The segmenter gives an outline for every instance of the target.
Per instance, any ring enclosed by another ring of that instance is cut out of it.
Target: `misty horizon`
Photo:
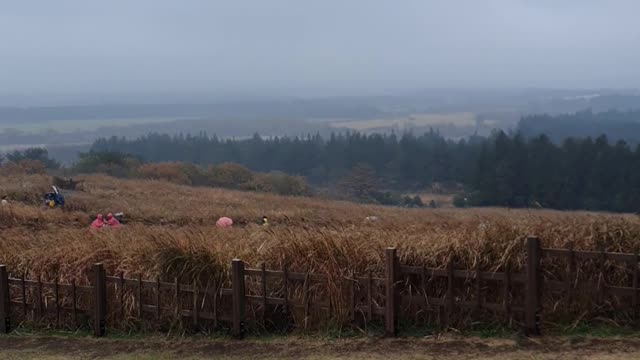
[[[640,95],[640,87],[635,88],[514,88],[432,88],[400,89],[393,91],[378,92],[370,91],[338,93],[332,92],[310,91],[303,93],[293,91],[277,93],[271,92],[210,92],[178,91],[156,92],[149,91],[131,92],[100,92],[68,93],[37,92],[27,93],[14,93],[0,90],[0,107],[47,107],[70,106],[105,106],[171,104],[182,105],[251,104],[267,102],[287,102],[321,100],[355,100],[370,99],[378,97],[383,98],[421,97],[436,96],[444,98],[465,95],[476,97],[481,96],[518,96],[537,95],[542,99],[551,99],[555,96],[562,97],[565,93],[567,98],[578,98],[584,96],[615,95]]]
[[[465,1],[368,1],[305,3],[289,0],[236,2],[232,3],[195,0],[178,3],[167,1],[118,1],[91,3],[71,0],[56,2],[40,1],[6,3],[0,15],[0,79],[3,96],[20,96],[84,94],[99,96],[103,94],[179,94],[268,97],[348,96],[388,94],[435,89],[568,89],[637,88],[640,80],[636,65],[640,60],[640,52],[633,45],[640,42],[640,27],[635,20],[640,3],[622,0],[610,3],[494,0],[485,2]]]

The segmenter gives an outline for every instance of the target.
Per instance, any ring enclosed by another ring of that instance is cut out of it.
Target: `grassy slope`
[[[635,216],[611,215],[569,212],[492,209],[459,210],[455,209],[401,209],[304,198],[292,198],[215,189],[186,187],[162,182],[121,180],[100,176],[86,177],[85,191],[68,194],[68,211],[41,209],[35,205],[16,204],[0,213],[2,233],[0,259],[15,265],[40,260],[37,255],[50,245],[68,257],[70,249],[81,250],[83,255],[94,260],[101,256],[95,253],[107,249],[115,255],[140,248],[175,247],[185,250],[199,246],[207,247],[206,252],[225,263],[233,257],[240,257],[254,265],[263,260],[275,266],[286,256],[296,265],[309,264],[317,270],[335,270],[336,266],[361,270],[379,263],[382,250],[388,246],[399,246],[404,262],[440,266],[450,250],[457,254],[461,263],[472,264],[480,260],[487,269],[499,266],[507,249],[520,246],[520,240],[531,234],[539,235],[546,245],[561,247],[574,240],[577,249],[594,249],[604,242],[611,251],[629,251],[639,242],[640,222]],[[35,203],[38,194],[48,189],[48,178],[36,177],[0,178],[0,192]],[[121,232],[105,232],[99,236],[91,236],[87,230],[93,214],[124,211],[132,223]],[[231,216],[239,226],[228,230],[216,229],[214,223],[219,216]],[[266,230],[256,225],[263,214],[269,216],[272,226]],[[25,259],[16,261],[11,255],[37,250]],[[375,214],[381,220],[375,223],[366,223],[364,217]]]
[[[87,176],[84,191],[68,195],[69,211],[42,209],[33,204],[39,193],[48,189],[47,177],[0,177],[0,192],[25,200],[27,204],[14,203],[9,209],[0,209],[0,263],[5,263],[13,273],[26,272],[28,276],[87,282],[90,266],[95,262],[104,262],[109,273],[124,272],[126,276],[160,277],[169,280],[178,275],[185,281],[196,279],[204,281],[212,274],[226,269],[232,258],[239,257],[254,267],[266,262],[268,268],[280,268],[286,260],[292,271],[324,273],[337,280],[351,271],[365,273],[369,270],[378,275],[383,273],[383,250],[388,246],[399,246],[401,262],[407,264],[443,267],[450,256],[456,255],[456,266],[460,268],[479,268],[490,271],[501,270],[508,261],[515,271],[521,270],[523,262],[522,240],[532,234],[540,236],[546,246],[563,247],[573,240],[577,249],[598,249],[602,244],[610,251],[631,251],[640,244],[640,221],[634,216],[569,212],[492,209],[400,209],[303,198],[291,198],[216,189],[196,188],[151,181],[119,180],[103,176]],[[123,210],[132,222],[118,231],[105,231],[94,235],[87,230],[91,215]],[[219,216],[231,216],[238,225],[231,229],[218,229],[213,225]],[[545,266],[549,274],[562,276],[566,265],[549,263]],[[593,276],[592,263],[579,264],[579,272],[588,278]],[[256,224],[264,213],[271,218],[272,227],[264,229]],[[628,276],[621,267],[608,273],[610,281]],[[363,220],[368,215],[379,215],[380,221],[371,224]]]

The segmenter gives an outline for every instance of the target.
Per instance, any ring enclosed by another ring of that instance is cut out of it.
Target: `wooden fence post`
[[[78,327],[78,317],[77,296],[76,281],[74,278],[72,281],[72,292],[73,322],[75,327]],[[25,313],[26,315],[26,311],[25,309]],[[26,309],[26,304],[25,307]]]
[[[39,275],[38,278],[37,283],[37,287],[36,291],[38,300],[37,301],[37,312],[38,322],[40,322],[41,321],[44,314],[43,305],[43,295],[42,287],[43,289],[41,275]]]
[[[200,330],[199,325],[199,311],[200,307],[199,298],[199,290],[198,285],[196,280],[194,278],[193,283],[193,309],[192,314],[193,328],[196,333]]]
[[[95,289],[95,307],[94,330],[94,336],[99,337],[104,336],[106,329],[105,314],[106,316],[106,284],[105,271],[102,263],[94,263]]]
[[[448,330],[452,326],[452,322],[455,305],[455,299],[454,295],[455,291],[454,284],[455,286],[455,276],[454,269],[455,255],[451,252],[447,265],[447,287],[445,297],[444,311],[443,322],[443,329]]]
[[[541,283],[540,264],[541,251],[540,242],[537,237],[528,237],[527,242],[526,290],[525,313],[525,331],[526,335],[539,335],[540,331],[539,327]]]
[[[242,260],[238,259],[232,259],[232,302],[233,318],[232,335],[237,338],[242,337],[245,306],[245,287],[244,264]]]
[[[637,247],[634,251],[634,261],[632,262],[633,270],[633,278],[632,282],[633,290],[632,300],[633,316],[633,321],[634,327],[638,327],[638,319],[639,315],[638,304],[638,297],[639,275],[639,268],[638,268],[640,261],[640,256]]]
[[[386,298],[385,317],[385,336],[393,337],[397,335],[397,320],[398,304],[396,283],[398,278],[398,268],[397,249],[389,247],[385,251]]]
[[[24,317],[25,322],[27,319],[28,312],[26,300],[26,287],[25,276],[26,275],[22,274],[21,279],[21,285],[22,305]]]
[[[5,334],[9,333],[11,331],[10,316],[10,298],[8,276],[7,270],[5,265],[0,265],[0,333]]]
[[[266,268],[266,264],[263,262],[261,266],[261,284],[262,296],[263,314],[262,312],[263,317],[262,322],[263,320],[263,325],[265,325],[267,321],[268,314],[267,313],[267,306],[268,308],[267,299],[267,281]]]

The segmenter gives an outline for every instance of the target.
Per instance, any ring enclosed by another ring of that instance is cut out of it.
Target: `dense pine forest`
[[[589,110],[572,113],[554,115],[540,114],[524,116],[518,123],[518,131],[527,136],[536,136],[540,134],[548,134],[554,142],[560,143],[569,137],[585,138],[606,135],[612,142],[623,140],[630,144],[640,144],[640,110],[630,110],[626,111],[612,110],[601,112],[594,112]],[[624,105],[625,98],[616,99]]]
[[[475,160],[473,153],[480,151],[481,138],[454,142],[449,141],[434,131],[420,136],[408,135],[365,135],[358,133],[336,134],[327,139],[317,135],[301,138],[277,137],[264,139],[257,135],[250,139],[240,140],[222,140],[202,134],[198,136],[185,136],[151,135],[132,140],[117,138],[97,140],[92,147],[93,151],[119,152],[134,155],[151,162],[170,161],[191,162],[200,165],[214,164],[228,162],[239,163],[255,171],[280,171],[305,177],[314,185],[329,185],[338,181],[348,174],[357,164],[371,167],[381,185],[395,189],[421,188],[433,182],[457,182],[469,177]]]
[[[545,135],[526,137],[519,133],[511,134],[499,131],[487,138],[475,136],[457,141],[446,139],[434,131],[419,136],[409,133],[401,135],[365,135],[357,133],[335,134],[328,138],[313,134],[303,138],[262,138],[257,135],[250,139],[224,140],[206,134],[179,136],[153,134],[133,140],[114,138],[97,140],[91,151],[131,154],[146,162],[174,161],[188,162],[203,165],[231,162],[241,164],[252,170],[261,172],[278,171],[305,177],[307,181],[318,187],[348,189],[359,198],[370,198],[381,190],[417,191],[437,183],[450,186],[462,185],[466,191],[460,197],[458,205],[526,207],[530,206],[563,209],[579,209],[636,212],[640,206],[640,148],[632,148],[623,141],[610,143],[606,136],[578,139],[568,138],[558,144]]]

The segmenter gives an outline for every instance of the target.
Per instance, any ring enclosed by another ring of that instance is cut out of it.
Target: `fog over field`
[[[197,0],[179,2],[164,0],[89,2],[74,0],[36,1],[4,3],[0,17],[0,141],[2,147],[37,145],[91,144],[96,138],[114,136],[136,137],[151,132],[176,134],[205,132],[225,137],[270,136],[353,130],[368,132],[411,131],[422,132],[434,127],[449,138],[491,133],[492,129],[514,129],[521,115],[614,109],[625,110],[640,107],[638,95],[640,52],[640,28],[636,20],[640,2],[625,0],[609,2],[589,1],[460,0],[454,1],[325,1],[312,3],[288,0],[230,2]]]
[[[401,2],[374,0],[303,2],[294,0],[252,1],[239,2],[196,0],[181,2],[162,0],[91,2],[72,0],[55,1],[37,0],[4,4],[0,19],[1,46],[0,77],[5,93],[96,94],[198,92],[302,96],[369,95],[387,91],[430,88],[604,88],[636,87],[640,80],[636,66],[640,61],[640,50],[635,46],[640,38],[637,16],[640,4],[633,0],[599,1],[577,1],[472,0],[438,1],[409,0]]]

